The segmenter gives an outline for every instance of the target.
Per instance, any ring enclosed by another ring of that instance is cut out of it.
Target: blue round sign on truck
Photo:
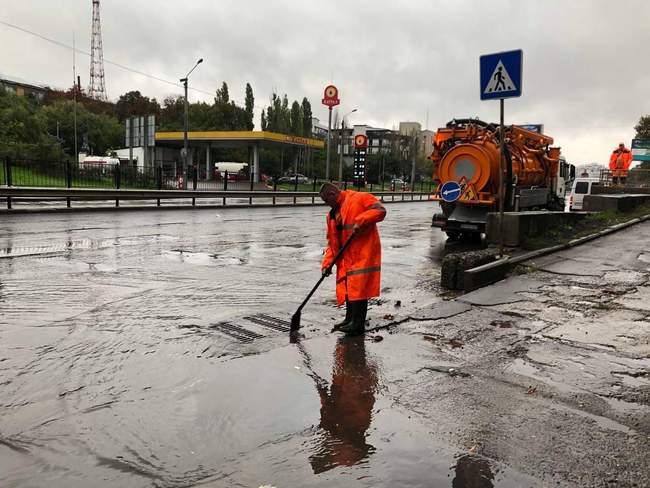
[[[453,181],[447,181],[441,186],[440,191],[441,198],[446,202],[455,202],[460,197],[461,193],[461,187],[457,182]]]

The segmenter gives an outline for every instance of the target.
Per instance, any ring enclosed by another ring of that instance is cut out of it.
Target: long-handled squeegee
[[[326,277],[329,275],[333,267],[342,255],[354,238],[355,234],[352,234],[350,237],[340,249],[333,259],[331,264],[324,270],[320,278],[302,303],[292,317],[291,322],[290,331],[297,331],[301,325],[301,311]]]

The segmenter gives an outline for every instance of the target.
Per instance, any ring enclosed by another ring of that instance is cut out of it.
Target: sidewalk
[[[410,316],[415,319],[398,326],[398,330],[422,333],[440,362],[406,378],[401,387],[400,403],[428,418],[433,434],[448,438],[451,443],[464,444],[470,452],[505,464],[537,479],[544,486],[619,487],[650,486],[650,248],[650,223],[643,223],[604,238],[530,262],[518,275],[447,302],[435,304]]]

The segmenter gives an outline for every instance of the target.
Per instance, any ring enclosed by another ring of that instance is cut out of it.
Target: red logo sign
[[[335,106],[340,104],[340,101],[338,97],[338,89],[334,85],[330,85],[325,88],[324,94],[324,98],[322,100],[322,104],[331,107]]]
[[[360,149],[367,148],[368,144],[368,140],[366,135],[361,134],[359,134],[355,136],[354,141],[354,146],[356,149]]]

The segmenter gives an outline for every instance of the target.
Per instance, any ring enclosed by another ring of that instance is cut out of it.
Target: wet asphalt
[[[327,460],[327,431],[319,428],[319,395],[296,347],[288,344],[288,334],[241,319],[262,312],[287,321],[319,274],[319,264],[324,244],[324,207],[284,209],[241,209],[21,215],[3,216],[0,227],[0,379],[3,393],[0,402],[0,486],[192,486],[198,482],[221,486],[251,486],[266,483],[313,486],[345,486],[357,478],[378,480],[393,469],[388,459],[402,452],[390,428],[375,430],[372,450],[379,466],[370,468],[365,454],[337,469],[336,456]],[[384,303],[375,302],[369,316],[379,318],[398,296],[406,309],[430,296],[444,248],[442,237],[429,229],[430,203],[393,204],[381,228],[384,254]],[[304,343],[325,379],[333,367],[338,338],[328,330],[340,314],[334,306],[333,283],[326,282],[302,315],[305,332],[318,338]],[[376,426],[409,417],[391,407],[381,394],[380,357],[370,350],[368,356],[375,372],[367,415],[388,415],[386,422],[374,420]],[[414,476],[410,469],[425,453],[406,439],[413,457],[393,475]],[[244,336],[226,325],[231,323],[248,331]],[[451,454],[439,475],[446,478]],[[426,439],[413,422],[411,432]]]
[[[343,313],[335,307],[333,280],[326,281],[303,312],[301,335],[291,344],[286,322],[319,275],[319,264],[324,243],[324,207],[2,215],[0,223],[0,486],[255,487],[266,484],[278,487],[440,487],[467,488],[573,486],[648,486],[648,431],[645,354],[568,341],[551,331],[571,318],[577,294],[598,296],[599,282],[611,281],[610,289],[631,291],[628,275],[616,277],[591,276],[572,283],[570,272],[558,284],[556,270],[527,272],[490,294],[454,299],[438,287],[442,256],[458,248],[429,226],[433,204],[417,202],[388,205],[388,217],[380,226],[383,249],[382,298],[371,301],[369,328],[381,327],[363,337],[349,338],[328,331]],[[599,378],[619,372],[618,393],[638,396],[604,396]],[[609,258],[598,247],[588,266]],[[627,253],[641,275],[646,263],[634,261],[635,245]],[[595,316],[590,312],[581,315],[583,326]],[[613,310],[592,304],[596,313]]]

